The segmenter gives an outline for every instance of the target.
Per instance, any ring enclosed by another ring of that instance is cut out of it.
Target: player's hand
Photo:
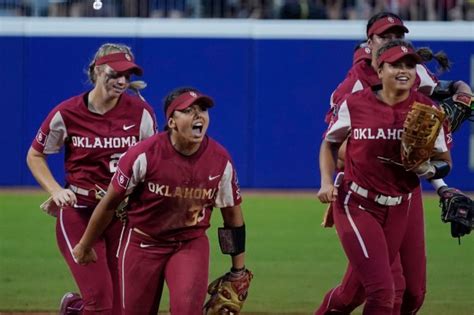
[[[323,203],[329,203],[336,200],[337,196],[337,188],[332,184],[326,184],[328,185],[323,185],[320,189],[317,194],[318,199]]]
[[[84,246],[80,243],[78,243],[74,248],[72,254],[73,252],[73,256],[76,263],[82,265],[86,265],[92,262],[96,263],[97,259],[97,255],[94,250],[93,248],[88,248]]]
[[[77,198],[73,191],[69,189],[61,189],[52,193],[52,198],[58,207],[62,207],[67,205],[72,206],[77,203]]]

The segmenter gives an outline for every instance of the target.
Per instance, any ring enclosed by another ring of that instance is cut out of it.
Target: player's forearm
[[[30,148],[27,155],[27,164],[31,172],[35,178],[42,188],[50,194],[53,195],[53,193],[59,190],[63,189],[59,184],[54,178],[48,166],[45,155],[37,151],[32,148]]]
[[[337,155],[337,151],[338,145],[336,144],[330,143],[323,139],[320,150],[319,159],[319,164],[321,176],[321,186],[329,184],[332,184],[333,180],[334,173],[336,168]]]
[[[232,268],[237,269],[241,269],[245,267],[245,252],[238,255],[234,256],[231,257],[232,263]]]
[[[462,81],[457,81],[453,83],[453,89],[455,93],[460,93],[473,94],[472,90],[468,84]]]

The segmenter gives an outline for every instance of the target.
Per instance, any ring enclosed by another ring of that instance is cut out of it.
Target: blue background
[[[158,38],[54,37],[2,36],[0,40],[1,83],[3,94],[3,112],[1,140],[3,151],[0,160],[4,166],[0,180],[0,186],[28,186],[36,184],[25,163],[26,153],[43,119],[56,104],[91,87],[87,82],[85,70],[96,49],[105,42],[119,42],[132,46],[138,63],[146,70],[143,79],[149,84],[143,94],[156,111],[161,129],[163,125],[162,99],[172,89],[178,86],[191,85],[214,97],[217,105],[211,110],[210,135],[219,141],[229,150],[235,161],[242,188],[315,188],[319,186],[319,174],[317,160],[321,136],[326,126],[322,120],[328,108],[330,94],[344,77],[351,64],[352,52],[357,40],[296,40],[240,38]],[[442,75],[441,79],[459,79],[469,82],[470,57],[474,52],[472,42],[414,41],[415,46],[429,46],[433,51],[444,50],[454,63],[451,71]],[[474,190],[473,171],[468,169],[469,124],[465,124],[456,135],[452,153],[455,166],[447,181],[464,190]],[[62,155],[49,157],[52,172],[61,179],[63,175]]]

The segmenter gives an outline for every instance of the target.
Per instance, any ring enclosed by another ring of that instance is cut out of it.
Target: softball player
[[[143,83],[130,82],[131,74],[142,75],[142,69],[135,63],[129,47],[118,44],[104,44],[98,50],[88,69],[89,80],[95,85],[92,90],[73,97],[61,103],[52,110],[42,124],[28,152],[27,163],[33,175],[40,184],[51,196],[52,206],[57,205],[60,211],[52,214],[57,215],[56,235],[59,248],[68,265],[81,292],[82,300],[75,294],[69,293],[64,296],[61,302],[61,314],[114,314],[120,314],[119,290],[117,261],[116,257],[122,226],[118,219],[114,219],[102,236],[94,246],[98,256],[97,263],[86,267],[76,264],[72,255],[72,250],[84,232],[93,210],[99,201],[98,191],[106,187],[117,168],[118,159],[127,149],[140,141],[156,133],[156,124],[154,112],[150,105],[139,97],[130,95],[124,92],[130,88],[137,89],[142,87]],[[47,162],[47,155],[59,152],[65,146],[65,162],[66,184],[63,188],[51,174]]]
[[[324,203],[333,202],[333,215],[338,235],[351,265],[351,272],[362,284],[367,298],[363,314],[392,314],[395,296],[394,281],[390,268],[398,252],[404,237],[413,193],[419,186],[419,173],[408,172],[396,165],[384,163],[384,157],[400,157],[400,137],[407,112],[413,102],[417,101],[430,106],[435,106],[432,100],[412,89],[416,74],[415,67],[421,60],[410,45],[404,42],[394,41],[383,46],[377,54],[378,74],[381,79],[383,88],[375,93],[370,87],[347,97],[334,117],[325,135],[320,151],[321,187],[317,197]],[[333,186],[332,179],[336,161],[331,152],[336,152],[349,133],[346,151],[344,179],[338,189]],[[441,130],[435,147],[438,153],[433,159],[451,163],[445,132]],[[327,312],[346,314],[350,313],[331,305],[323,305]],[[327,304],[331,304],[332,297],[338,294],[334,288],[328,295]],[[377,120],[373,120],[374,113],[377,113]]]
[[[201,314],[207,290],[209,259],[209,243],[205,231],[210,225],[210,219],[213,207],[221,208],[226,236],[219,236],[220,242],[228,244],[232,255],[232,272],[236,274],[244,270],[245,228],[241,206],[241,198],[235,169],[228,153],[221,145],[206,135],[209,122],[208,110],[214,103],[212,99],[193,88],[180,88],[170,93],[165,102],[165,113],[167,120],[167,130],[152,137],[130,149],[121,159],[104,199],[99,203],[81,240],[73,250],[78,263],[86,264],[97,259],[91,245],[109,228],[116,207],[124,197],[129,196],[129,226],[119,255],[123,314],[157,314],[165,280],[170,292],[170,314],[189,315]]]
[[[426,258],[424,236],[424,222],[421,189],[417,188],[414,192],[411,204],[410,218],[406,238],[400,249],[400,258],[398,256],[392,268],[397,292],[393,314],[413,314],[417,312],[423,303],[426,287]],[[331,109],[326,118],[327,123],[330,118],[347,95],[368,87],[378,89],[382,86],[376,70],[377,65],[375,57],[363,60],[354,64],[344,81],[340,84],[331,97]],[[349,266],[343,281],[336,289],[328,294],[315,314],[326,314],[332,308],[341,310],[342,314],[348,314],[364,301],[363,287],[355,277],[351,267]],[[402,38],[404,33],[408,31],[399,17],[391,13],[384,12],[373,16],[369,21],[367,27],[368,47],[372,49],[372,54],[384,44],[393,39]],[[414,84],[420,92],[429,95],[436,91],[438,81],[423,65],[418,64],[416,68],[417,76]],[[460,80],[453,84],[456,91],[472,94],[469,86]],[[431,181],[436,189],[446,184],[442,179]],[[438,61],[443,68],[447,67],[448,61],[441,58]],[[423,51],[427,57],[433,57],[431,51],[424,49]],[[342,161],[344,153],[343,149],[340,153]],[[402,266],[398,262],[399,258]]]

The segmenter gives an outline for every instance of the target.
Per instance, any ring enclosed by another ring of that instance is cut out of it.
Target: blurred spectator
[[[95,17],[149,17],[160,18],[164,17],[175,18],[223,18],[268,19],[278,18],[287,19],[366,19],[379,11],[389,11],[398,14],[405,20],[439,20],[443,21],[460,20],[474,21],[474,0],[102,0],[103,6],[101,10],[92,10],[93,0],[0,0],[0,16],[54,16]]]
[[[327,17],[325,8],[318,2],[314,2],[310,0],[286,0],[282,7],[280,11],[280,18],[283,19],[326,19]]]

